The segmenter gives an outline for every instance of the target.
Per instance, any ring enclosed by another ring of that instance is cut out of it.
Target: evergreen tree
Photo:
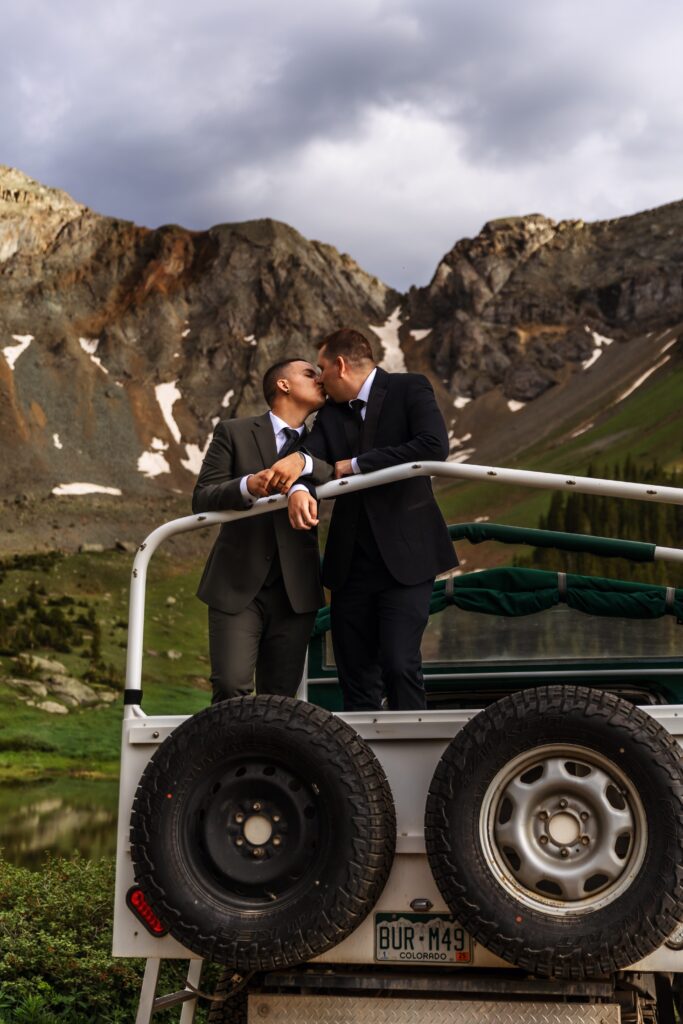
[[[557,531],[645,542],[667,547],[683,547],[683,507],[627,499],[613,498],[577,493],[552,492],[547,513],[539,518],[539,528]],[[552,568],[588,575],[610,576],[662,584],[672,582],[673,568],[663,562],[639,563],[593,555],[568,552],[561,554],[548,549],[540,548],[533,551],[530,558],[520,563],[542,568]],[[635,482],[655,483],[677,487],[677,472],[667,473],[656,459],[647,466],[640,466],[629,453],[623,463],[616,463],[610,472],[609,466],[597,467],[591,462],[587,471],[588,476]]]

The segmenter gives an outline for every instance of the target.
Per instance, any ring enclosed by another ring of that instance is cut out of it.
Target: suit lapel
[[[277,458],[277,451],[275,441],[275,437],[270,417],[268,412],[262,416],[255,419],[252,428],[252,432],[263,462],[263,468],[267,468],[273,465]]]
[[[360,451],[364,452],[374,448],[378,423],[387,391],[389,379],[389,374],[379,367],[373,382],[368,401],[361,437]]]

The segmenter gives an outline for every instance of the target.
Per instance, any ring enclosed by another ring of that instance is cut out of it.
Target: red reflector
[[[168,932],[168,928],[161,922],[148,903],[143,891],[138,886],[134,886],[126,893],[126,903],[131,910],[147,930],[153,935],[160,938]]]

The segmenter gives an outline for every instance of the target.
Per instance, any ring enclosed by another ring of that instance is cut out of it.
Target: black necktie
[[[285,441],[278,453],[278,458],[282,458],[290,453],[296,446],[300,437],[299,432],[294,428],[284,427],[281,432],[285,437]]]
[[[350,408],[351,415],[354,426],[353,434],[354,440],[352,446],[352,456],[359,454],[361,449],[361,440],[364,423],[361,412],[366,403],[361,399],[356,398],[348,403]]]
[[[357,398],[350,401],[349,405],[353,413],[354,418],[361,428],[363,423],[362,411],[366,403],[361,399]]]

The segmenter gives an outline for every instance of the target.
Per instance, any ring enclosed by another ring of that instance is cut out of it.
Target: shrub
[[[112,860],[48,859],[40,873],[14,866],[0,858],[0,1024],[119,1024],[134,1020],[144,967],[144,960],[114,959],[110,956],[114,889],[114,865]],[[158,993],[182,989],[187,962],[165,963]],[[211,967],[201,985],[209,991],[215,982],[216,968]],[[207,1018],[201,1005],[195,1018],[198,1024]],[[179,1012],[177,1007],[170,1012],[175,1021]],[[164,1013],[159,1020],[170,1019]]]

